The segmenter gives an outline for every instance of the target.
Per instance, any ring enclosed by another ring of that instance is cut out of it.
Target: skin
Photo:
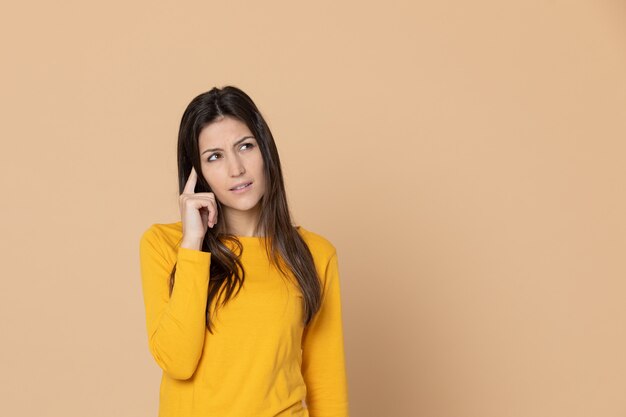
[[[264,161],[257,141],[245,123],[230,116],[222,116],[203,128],[199,135],[199,145],[202,174],[211,188],[213,196],[220,202],[222,210],[219,214],[220,219],[225,222],[226,230],[230,233],[240,236],[252,236],[259,219],[260,209],[260,201],[266,191],[264,168]],[[251,181],[252,185],[243,193],[234,193],[229,189],[240,183]],[[215,224],[215,219],[209,217],[209,222],[213,221],[211,225]],[[247,138],[235,145],[235,143],[245,137]],[[209,151],[217,148],[221,150]]]
[[[210,192],[198,193],[194,192],[197,181],[197,174],[193,166],[185,185],[183,192],[179,197],[179,201],[183,230],[183,235],[181,247],[197,250],[200,250],[208,226],[211,227],[217,222],[217,205],[214,193]]]

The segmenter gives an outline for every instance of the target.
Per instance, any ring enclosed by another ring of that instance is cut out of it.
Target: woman
[[[268,125],[249,96],[236,87],[226,86],[221,89],[215,88],[194,98],[183,114],[178,139],[179,202],[181,221],[168,224],[152,224],[143,234],[140,241],[140,265],[150,353],[163,371],[160,392],[159,417],[272,417],[277,416],[348,417],[348,401],[342,328],[341,301],[336,248],[323,236],[291,223],[278,152]]]

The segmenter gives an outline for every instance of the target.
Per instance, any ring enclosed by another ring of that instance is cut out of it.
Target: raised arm
[[[347,379],[345,365],[340,286],[337,256],[335,251],[331,257],[325,271],[323,282],[323,295],[321,309],[305,329],[303,335],[302,345],[303,353],[302,372],[307,388],[307,396],[306,401],[310,417],[349,417]]]
[[[169,281],[173,266],[163,254],[163,242],[159,237],[158,231],[153,226],[144,232],[140,240],[140,265],[149,349],[156,362],[170,377],[183,380],[191,377],[195,371],[203,349],[206,326],[206,309],[210,261],[210,253],[182,247],[178,248],[174,288],[170,299],[169,292]]]

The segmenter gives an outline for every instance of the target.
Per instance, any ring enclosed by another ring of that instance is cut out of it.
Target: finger
[[[214,200],[211,200],[207,207],[209,212],[209,226],[212,227],[217,223],[217,210],[216,205]]]
[[[195,193],[191,199],[192,200],[198,200],[202,201],[201,205],[195,205],[199,208],[202,207],[206,207],[209,212],[209,217],[210,221],[213,225],[217,223],[218,215],[218,210],[216,202],[214,193],[210,192],[201,192],[199,193]]]
[[[195,187],[197,180],[197,175],[194,167],[193,166],[184,188],[183,193],[192,194],[194,193]]]
[[[218,211],[216,201],[213,193],[197,193],[192,196],[187,197],[185,200],[186,204],[190,204],[197,209],[206,209],[208,213],[208,219],[207,224],[211,226],[217,223],[217,219]]]
[[[207,203],[206,207],[208,211],[208,223],[209,227],[213,227],[216,223],[217,217],[217,211],[215,201],[212,199],[208,199],[208,203]]]

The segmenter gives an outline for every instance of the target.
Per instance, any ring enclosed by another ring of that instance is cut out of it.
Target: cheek
[[[262,179],[261,184],[262,182],[263,190],[265,191],[267,190],[268,184],[267,177],[264,175],[264,171],[262,169],[260,173],[260,178]]]
[[[228,196],[228,192],[226,189],[229,183],[229,181],[224,174],[218,169],[211,169],[215,167],[207,167],[206,165],[202,165],[202,171],[203,175],[209,186],[212,193],[214,193],[216,198],[219,200],[223,200],[223,198]]]
[[[257,161],[256,162],[256,169],[258,173],[259,176],[264,176],[265,174],[265,164],[263,159],[261,155],[259,153],[259,157]]]

